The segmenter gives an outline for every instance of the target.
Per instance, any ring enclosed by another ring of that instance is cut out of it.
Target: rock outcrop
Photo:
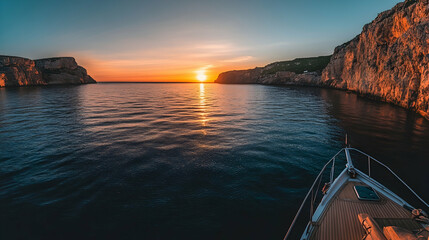
[[[16,86],[39,85],[68,84],[74,84],[95,83],[96,81],[88,75],[85,69],[77,64],[74,58],[70,57],[48,58],[46,59],[32,60],[25,58],[10,56],[0,56],[0,87]]]
[[[222,83],[249,83],[309,85],[328,87],[354,91],[360,94],[370,97],[393,103],[406,108],[415,110],[429,119],[429,0],[407,0],[398,4],[390,10],[381,13],[370,23],[364,26],[362,32],[352,40],[336,48],[328,64],[323,70],[321,76],[315,74],[311,79],[305,74],[297,74],[277,72],[273,74],[265,74],[261,68],[239,71],[232,71],[220,74],[215,82]]]
[[[259,67],[247,70],[238,70],[221,73],[215,81],[217,83],[253,83],[264,84],[299,85],[320,85],[321,74],[323,70],[329,62],[330,56],[320,56],[322,57],[304,58],[299,58],[291,61],[275,62],[263,67]]]
[[[41,74],[37,68],[34,61],[29,59],[18,57],[4,56],[0,56],[0,87],[11,86],[34,85],[44,85],[45,83],[42,79]]]
[[[403,107],[416,110],[426,117],[429,117],[429,0],[408,0],[398,4],[390,10],[380,13],[375,20],[363,27],[363,32],[349,42],[336,48],[330,62],[322,74],[322,84],[327,86],[355,91],[359,93],[394,103]]]

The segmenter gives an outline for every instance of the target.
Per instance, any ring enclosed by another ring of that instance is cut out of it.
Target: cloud
[[[232,63],[245,62],[250,60],[254,58],[251,56],[240,56],[242,57],[238,57],[224,60],[222,62],[228,63]]]

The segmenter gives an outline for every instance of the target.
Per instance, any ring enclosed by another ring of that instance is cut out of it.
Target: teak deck
[[[368,213],[371,217],[376,218],[410,219],[411,213],[396,203],[384,196],[379,192],[376,193],[380,196],[380,201],[366,201],[358,200],[353,187],[355,185],[365,185],[359,182],[350,181],[343,186],[343,187],[331,201],[321,219],[314,225],[316,226],[310,239],[335,240],[341,240],[345,239],[352,240],[361,240],[365,233],[365,232],[358,218],[358,213]]]

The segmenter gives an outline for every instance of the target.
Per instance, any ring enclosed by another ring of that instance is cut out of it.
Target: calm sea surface
[[[386,163],[423,197],[429,200],[429,122],[416,114],[388,104],[364,99],[350,93],[327,89],[249,85],[189,84],[97,84],[78,86],[39,87],[0,89],[0,239],[282,239],[302,200],[320,169],[329,158],[343,147],[345,132],[351,136],[351,144]]]

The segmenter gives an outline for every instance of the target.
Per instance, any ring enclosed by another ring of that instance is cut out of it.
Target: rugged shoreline
[[[337,47],[327,65],[315,72],[282,71],[282,68],[274,74],[262,74],[259,68],[221,73],[215,83],[247,83],[289,85],[304,85],[333,88],[356,92],[360,95],[394,104],[417,112],[429,120],[429,0],[406,0],[405,2],[399,3],[391,9],[381,13],[370,23],[364,26],[362,32],[352,40]],[[291,63],[298,59],[289,62]]]
[[[78,65],[73,57],[61,57],[32,60],[27,58],[0,55],[0,87],[11,87],[28,86],[49,85],[78,84],[97,83],[89,74],[88,76],[86,69]]]

